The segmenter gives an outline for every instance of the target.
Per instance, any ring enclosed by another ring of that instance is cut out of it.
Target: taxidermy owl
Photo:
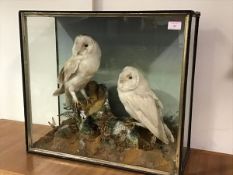
[[[63,67],[60,71],[58,78],[59,88],[52,94],[55,96],[61,95],[61,94],[65,93],[66,101],[66,106],[71,106],[71,104],[76,104],[74,105],[79,107],[80,103],[76,95],[76,93],[80,91],[82,95],[83,95],[85,99],[89,99],[85,92],[84,88],[97,71],[100,65],[101,57],[101,50],[98,44],[94,39],[89,36],[85,35],[79,35],[75,38],[72,50],[72,56],[65,63]]]
[[[162,114],[162,108],[163,108],[162,104],[158,98],[155,94],[151,89],[147,81],[141,73],[137,69],[133,67],[127,66],[122,71],[119,76],[117,88],[119,97],[126,110],[132,118],[134,118],[138,123],[137,124],[148,129],[153,135],[167,145],[170,142],[174,142],[174,138],[170,130],[167,126],[163,121]]]

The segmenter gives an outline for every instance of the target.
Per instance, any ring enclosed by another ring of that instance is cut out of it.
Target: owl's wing
[[[155,101],[157,107],[160,113],[160,118],[162,116],[163,104],[162,103],[153,91],[151,90],[149,93],[153,98]]]
[[[63,84],[64,82],[64,68],[63,66],[59,73],[58,78],[58,82],[59,84]]]
[[[62,68],[60,73],[59,76],[58,80],[64,82],[65,82],[71,79],[73,75],[76,75],[74,74],[78,71],[81,60],[79,59],[74,59],[72,58],[68,60],[65,64],[63,68]]]
[[[162,115],[163,105],[159,99],[153,91],[151,91],[151,95],[154,99],[157,107],[160,114],[160,117],[161,121],[163,124],[164,130],[166,134],[166,135],[170,141],[170,142],[174,142],[174,137],[172,133],[165,123],[163,123],[163,120]]]
[[[168,142],[168,140],[164,130],[163,124],[160,119],[160,115],[156,104],[154,99],[150,94],[144,93],[138,93],[136,92],[131,95],[127,97],[126,102],[124,105],[126,106],[126,110],[132,115],[132,117],[138,121],[148,129],[150,130],[150,132],[162,141],[167,144]]]

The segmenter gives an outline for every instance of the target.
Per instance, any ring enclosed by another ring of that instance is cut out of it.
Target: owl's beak
[[[77,46],[75,48],[76,52],[76,55],[79,55],[80,54],[82,49],[82,45],[79,43],[75,45]]]
[[[81,51],[81,48],[77,48],[77,55],[80,55]]]
[[[125,82],[125,80],[124,79],[120,79],[120,82],[121,84]]]

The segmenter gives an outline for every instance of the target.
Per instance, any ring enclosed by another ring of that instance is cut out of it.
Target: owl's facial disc
[[[133,77],[131,73],[124,75],[123,73],[122,77],[121,75],[119,81],[121,82],[119,83],[124,83],[125,82],[133,79]]]
[[[83,54],[87,52],[89,48],[89,44],[85,42],[83,44],[82,42],[80,48],[77,53],[79,55]]]
[[[136,88],[138,84],[137,72],[133,71],[135,70],[126,69],[122,69],[124,70],[120,73],[118,81],[118,86],[120,90],[125,91],[132,90]]]
[[[73,50],[73,55],[81,55],[85,54],[90,53],[93,48],[94,42],[92,38],[88,36],[82,35],[78,36],[77,36],[74,43]]]
[[[77,53],[78,55],[85,54],[90,51],[91,44],[89,42],[85,41],[84,41],[80,43],[80,47],[78,48]]]

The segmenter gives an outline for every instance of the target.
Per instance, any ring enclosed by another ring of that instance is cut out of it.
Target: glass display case
[[[88,162],[131,170],[164,175],[168,174],[175,175],[182,174],[189,153],[190,147],[193,89],[199,18],[200,12],[180,11],[96,12],[32,11],[19,11],[24,98],[26,138],[27,152],[51,156]]]

